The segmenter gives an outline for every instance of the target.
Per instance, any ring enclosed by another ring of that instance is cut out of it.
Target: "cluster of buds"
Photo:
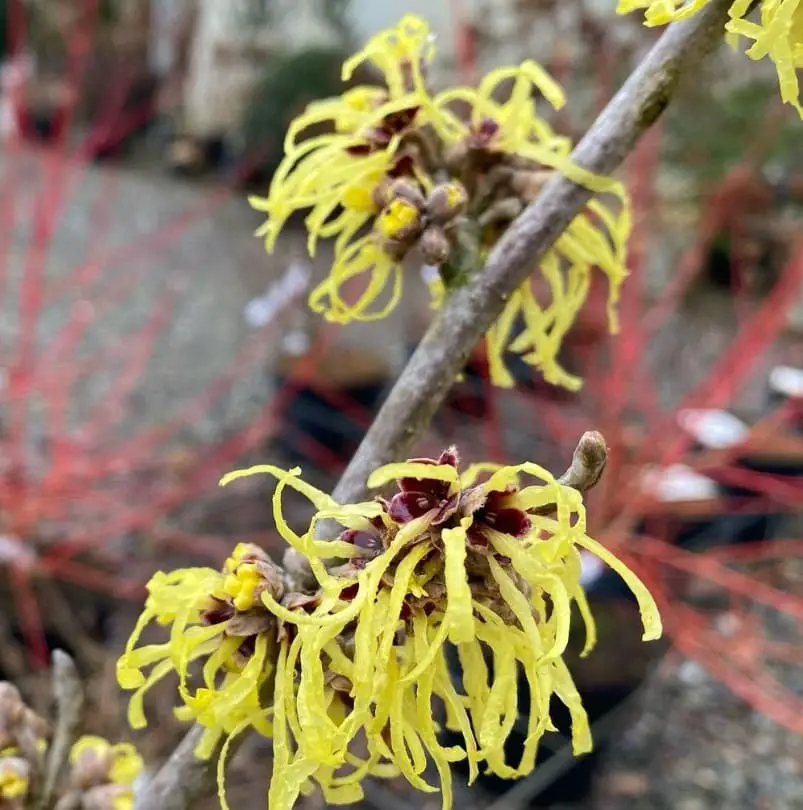
[[[35,759],[39,751],[39,742],[48,735],[48,725],[46,721],[26,705],[16,687],[8,682],[0,682],[0,751],[11,749],[18,750],[25,756]]]
[[[68,787],[55,806],[55,810],[132,810],[134,803],[134,785],[142,770],[142,760],[132,745],[123,743],[112,744],[103,738],[94,736],[85,736],[78,739],[71,749],[69,760]]]
[[[41,772],[43,763],[42,744],[48,734],[48,723],[26,705],[16,687],[6,682],[0,682],[0,809],[5,810],[23,810],[36,774]]]
[[[72,705],[56,721],[57,734],[52,735],[48,723],[25,703],[15,686],[0,681],[0,810],[25,810],[33,806],[45,810],[132,810],[134,803],[134,784],[142,770],[143,762],[131,744],[112,744],[100,737],[82,736],[70,745],[72,724],[78,720],[78,706]],[[56,684],[57,700],[63,685]],[[60,736],[64,738],[59,743],[50,741]],[[75,693],[74,700],[81,698]]]
[[[388,180],[376,187],[375,199],[380,210],[375,223],[375,229],[380,236],[382,249],[397,261],[401,261],[413,247],[417,246],[426,262],[431,265],[440,266],[448,259],[459,219],[465,210],[468,198],[464,188],[457,182],[443,183],[435,186],[426,197],[418,184],[405,179]]]

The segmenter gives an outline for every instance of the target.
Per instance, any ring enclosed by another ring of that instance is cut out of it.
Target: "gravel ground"
[[[643,695],[641,716],[624,734],[610,757],[593,806],[595,810],[711,810],[726,807],[741,810],[800,810],[803,806],[803,739],[749,708],[694,661],[671,659],[660,669]]]
[[[120,347],[121,353],[83,376],[70,392],[72,425],[85,421],[87,410],[106,396],[125,362],[126,349],[144,342],[141,335],[151,317],[165,306],[167,317],[114,424],[115,435],[163,421],[228,369],[251,335],[242,315],[258,273],[263,273],[266,287],[277,268],[268,266],[258,241],[249,236],[255,221],[245,201],[226,192],[201,191],[189,183],[109,168],[65,169],[51,165],[46,154],[31,152],[0,161],[0,175],[13,180],[13,215],[10,246],[4,251],[11,281],[2,302],[3,343],[7,346],[19,327],[20,282],[35,273],[28,261],[38,211],[53,202],[57,215],[52,232],[34,241],[44,248],[41,291],[53,290],[37,317],[37,343],[40,351],[47,347],[70,318],[84,317],[90,324],[76,349],[58,359],[65,371],[100,349]],[[194,420],[195,439],[207,441],[246,418],[270,394],[260,365],[269,351],[267,345],[262,357],[257,356],[248,373],[239,375],[216,407]],[[79,278],[71,274],[81,264],[98,269]]]
[[[803,806],[803,736],[797,735],[747,705],[696,662],[671,653],[648,681],[637,703],[631,723],[608,758],[593,805],[593,810],[717,810],[722,807],[737,810],[801,810]],[[803,636],[793,617],[760,611],[766,637],[803,650]],[[803,695],[803,672],[798,664],[764,661],[762,669],[799,697]],[[801,592],[803,565],[800,560],[785,562],[773,571],[773,584],[792,594]],[[724,630],[728,620],[719,620]]]
[[[34,240],[43,247],[40,290],[54,290],[37,317],[37,346],[43,350],[70,318],[83,317],[91,323],[75,352],[60,359],[67,367],[101,347],[131,345],[159,306],[169,306],[169,315],[139,375],[130,399],[131,408],[122,409],[116,427],[131,419],[135,428],[161,421],[230,368],[256,331],[245,323],[244,310],[249,300],[266,292],[294,261],[305,260],[303,235],[291,229],[270,258],[252,232],[262,218],[248,207],[244,192],[231,192],[199,183],[114,167],[62,168],[44,153],[29,151],[11,158],[0,154],[0,185],[15,191],[3,200],[4,212],[13,214],[0,225],[0,248],[10,281],[0,301],[0,343],[8,347],[19,330],[20,280],[33,277],[30,248],[38,211],[52,204],[57,213],[52,230]],[[246,419],[270,395],[264,372],[279,344],[275,334],[263,340],[263,352],[256,351],[249,373],[238,374],[215,409],[194,423],[199,439],[208,440]],[[383,324],[349,329],[345,342],[371,346],[398,368],[403,353],[397,330],[405,319],[401,315]],[[87,406],[104,397],[118,364],[110,362],[80,382],[72,392],[74,422],[81,422]],[[330,261],[324,250],[312,265],[312,280],[321,278]],[[315,330],[320,324],[300,311],[292,322]],[[97,267],[77,283],[73,271],[83,263]]]

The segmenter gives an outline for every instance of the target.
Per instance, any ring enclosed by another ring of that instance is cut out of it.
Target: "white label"
[[[30,568],[36,559],[35,555],[30,546],[14,535],[0,534],[0,562],[5,563],[24,568]]]
[[[703,500],[716,498],[718,494],[718,489],[715,481],[698,473],[686,465],[676,464],[663,469],[657,468],[649,468],[642,473],[641,483],[642,489],[661,501],[666,502],[674,502]]]
[[[779,366],[773,368],[769,376],[769,382],[771,389],[775,392],[791,398],[803,397],[803,370],[787,366]]]
[[[311,275],[311,269],[309,265],[299,262],[294,262],[288,267],[283,276],[262,295],[251,300],[245,307],[245,318],[248,325],[254,328],[262,328],[272,321],[292,300],[303,293],[309,286]]]
[[[678,422],[683,429],[690,434],[703,446],[716,449],[731,447],[745,441],[749,434],[749,427],[735,416],[727,411],[715,409],[683,409],[678,415]]]

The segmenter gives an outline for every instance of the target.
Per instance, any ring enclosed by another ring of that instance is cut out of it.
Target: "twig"
[[[404,457],[427,426],[480,339],[495,320],[509,297],[590,198],[590,192],[557,173],[546,183],[540,196],[515,220],[492,251],[482,272],[475,273],[467,284],[452,293],[405,368],[334,491],[332,496],[340,503],[357,502],[367,495],[367,478],[376,467]],[[570,156],[573,162],[604,176],[613,172],[633,148],[637,140],[663,112],[683,75],[694,72],[708,53],[721,40],[731,0],[714,0],[688,19],[670,26],[594,123]],[[210,764],[196,760],[192,753],[199,731],[193,728],[141,796],[138,807],[165,810],[187,810],[209,784]]]
[[[141,789],[136,799],[135,810],[185,810],[193,806],[198,798],[211,793],[214,787],[215,769],[214,764],[216,757],[206,761],[200,760],[193,754],[205,730],[200,726],[195,724],[187,733],[163,766],[149,783]]]
[[[598,483],[604,471],[607,461],[608,452],[606,443],[602,434],[596,431],[587,431],[581,437],[574,452],[570,466],[558,479],[559,483],[577,490],[582,493],[588,491]],[[556,512],[554,505],[548,505],[534,510],[536,514],[551,516]]]
[[[78,735],[82,718],[84,699],[82,684],[73,660],[68,654],[56,649],[53,653],[52,667],[53,691],[56,704],[56,723],[52,741],[47,754],[42,792],[37,805],[38,809],[48,807],[62,771],[66,764],[71,747]]]
[[[559,479],[560,483],[579,491],[584,492],[594,487],[599,481],[604,471],[607,461],[608,450],[603,435],[596,431],[587,431],[581,437],[574,452],[570,466]]]

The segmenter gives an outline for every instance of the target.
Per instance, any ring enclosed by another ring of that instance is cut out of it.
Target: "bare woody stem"
[[[71,657],[61,650],[55,650],[52,658],[53,680],[53,690],[56,707],[56,722],[53,736],[46,758],[42,790],[35,803],[37,810],[51,806],[57,783],[67,764],[70,750],[78,736],[83,718],[84,700],[83,687],[74,662]]]
[[[427,426],[479,341],[500,313],[509,297],[524,281],[533,268],[591,197],[589,190],[556,173],[546,184],[538,198],[515,220],[492,251],[483,270],[474,274],[465,286],[452,293],[405,368],[334,491],[333,496],[340,503],[360,501],[367,495],[366,482],[371,472],[379,466],[405,457]],[[670,26],[600,115],[570,156],[573,162],[597,174],[610,175],[630,153],[640,136],[655,122],[670,101],[682,77],[697,70],[703,59],[721,40],[731,0],[714,0],[688,19]],[[212,766],[193,757],[193,750],[202,730],[194,727],[138,799],[138,809],[187,810],[210,787]]]

